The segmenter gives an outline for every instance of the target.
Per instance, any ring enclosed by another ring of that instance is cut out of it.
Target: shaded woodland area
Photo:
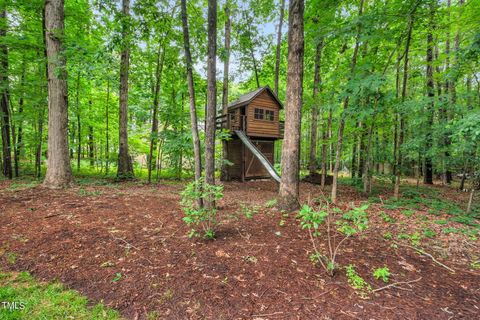
[[[2,147],[0,151],[0,298],[8,298],[12,272],[28,271],[43,281],[59,280],[96,303],[102,301],[128,319],[203,318],[308,319],[325,310],[325,319],[362,318],[474,318],[480,307],[478,287],[480,262],[479,244],[480,218],[480,0],[325,0],[219,0],[0,0],[0,123]],[[246,178],[253,162],[260,168],[255,173]],[[29,318],[19,310],[12,317]],[[110,316],[92,318],[117,319],[115,311]]]

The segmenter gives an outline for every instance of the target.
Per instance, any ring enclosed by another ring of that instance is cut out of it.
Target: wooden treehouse
[[[273,167],[274,161],[274,151],[275,141],[283,138],[283,123],[279,119],[279,111],[283,108],[282,104],[269,87],[261,87],[261,88],[243,95],[237,100],[229,104],[227,109],[227,113],[217,117],[217,129],[221,128],[228,129],[231,133],[231,140],[227,141],[226,159],[234,165],[227,166],[227,180],[233,179],[244,181],[250,179],[268,178],[271,177],[280,182],[280,177]]]

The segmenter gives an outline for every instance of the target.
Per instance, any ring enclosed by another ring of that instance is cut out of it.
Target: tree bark
[[[335,163],[333,171],[333,177],[331,197],[332,203],[336,204],[337,200],[337,195],[338,175],[341,163],[341,158],[343,143],[343,137],[345,126],[346,111],[349,105],[349,95],[347,95],[344,100],[343,105],[343,110],[340,121],[339,125],[337,143],[337,147],[335,157]],[[355,73],[356,66],[359,48],[360,44],[360,39],[361,27],[360,24],[357,28],[357,31],[355,45],[351,63],[349,81],[352,79]],[[364,0],[360,0],[359,8],[358,17],[361,17],[363,13]]]
[[[402,104],[405,102],[407,93],[408,70],[409,56],[410,46],[412,33],[413,29],[414,19],[414,14],[418,6],[418,2],[412,10],[409,16],[407,37],[405,47],[404,61],[403,72],[402,91],[401,100]],[[404,137],[404,118],[401,111],[398,112],[399,124],[399,130],[397,144],[397,157],[394,190],[394,198],[397,199],[399,198],[399,192],[401,180],[402,166],[402,152],[401,148],[403,143]]]
[[[281,51],[282,29],[284,16],[285,0],[280,0],[280,12],[278,28],[277,35],[276,58],[275,61],[275,69],[274,90],[275,94],[278,98],[279,90],[279,74],[281,59]]]
[[[156,146],[158,139],[158,119],[159,99],[162,77],[164,63],[165,53],[165,44],[160,42],[157,54],[157,62],[155,76],[155,82],[152,113],[152,124],[149,155],[148,162],[148,182],[151,183],[151,174],[155,163],[154,150],[156,150]]]
[[[312,174],[316,173],[318,166],[316,156],[317,158],[317,142],[318,120],[320,108],[320,99],[319,95],[321,91],[321,59],[323,47],[323,39],[321,39],[317,45],[316,49],[315,60],[314,73],[313,96],[313,101],[311,117],[310,138],[309,163],[309,173]]]
[[[122,46],[120,72],[120,85],[119,94],[120,98],[119,107],[119,149],[117,175],[117,179],[121,180],[130,179],[134,177],[132,161],[128,148],[128,92],[129,62],[129,48],[130,44],[128,39],[130,30],[129,24],[130,12],[130,0],[122,0]]]
[[[187,15],[186,0],[181,0],[181,11],[185,57],[185,61],[189,94],[190,117],[191,123],[191,128],[194,152],[195,168],[195,181],[200,181],[202,173],[201,154],[201,148],[198,129],[198,123],[196,111],[195,96],[195,90],[193,76],[192,61],[190,49],[189,31]],[[200,208],[204,205],[201,198],[197,201]]]
[[[80,94],[80,73],[78,70],[77,74],[76,87],[76,93],[75,104],[76,108],[77,138],[77,171],[80,171],[81,161],[82,149],[82,145],[81,124],[81,113],[79,96]]]
[[[427,61],[426,74],[426,78],[427,96],[429,100],[426,112],[427,116],[428,116],[427,125],[425,161],[424,184],[433,184],[433,166],[431,153],[431,149],[433,145],[433,139],[432,135],[434,114],[434,95],[435,97],[434,89],[433,66],[433,35],[435,11],[435,6],[432,2],[430,5],[430,20],[428,29],[427,40],[426,63]]]
[[[109,170],[109,119],[109,113],[110,93],[110,79],[107,79],[107,93],[106,98],[105,113],[106,129],[105,136],[106,140],[105,153],[105,174],[108,174]]]
[[[18,111],[19,117],[19,121],[16,140],[15,145],[16,146],[14,155],[15,169],[14,167],[15,173],[15,177],[19,177],[19,163],[22,150],[23,146],[23,121],[24,97],[25,82],[26,64],[25,57],[23,57],[22,69],[21,78],[21,91],[19,101],[19,107]]]
[[[231,29],[230,10],[230,2],[231,1],[227,0],[225,6],[225,15],[226,19],[225,24],[225,37],[224,41],[225,51],[224,63],[223,76],[222,101],[222,112],[224,116],[228,117],[228,99],[229,77],[230,48]],[[223,181],[230,181],[230,178],[228,174],[228,170],[226,164],[222,164],[221,175]],[[228,157],[227,148],[227,143],[224,139],[222,142],[222,156],[225,161]],[[225,122],[229,119],[224,118]]]
[[[48,64],[48,146],[47,172],[44,181],[44,186],[52,188],[61,188],[69,186],[73,180],[70,164],[68,141],[68,101],[66,61],[63,45],[64,29],[64,0],[46,0],[45,7],[46,48]]]
[[[4,3],[2,9],[1,7],[0,18],[2,21],[2,25],[0,28],[0,39],[2,39],[2,43],[0,46],[0,85],[1,89],[0,106],[0,123],[2,134],[2,138],[3,174],[6,178],[11,179],[13,178],[12,164],[11,153],[12,149],[11,145],[10,128],[9,92],[8,75],[8,51],[7,42],[5,39],[7,35],[7,25],[6,27],[7,12]]]
[[[285,138],[283,142],[281,165],[282,165],[282,173],[278,198],[278,208],[282,210],[291,211],[295,210],[299,208],[299,171],[300,149],[301,117],[301,111],[303,91],[304,33],[304,0],[291,0],[289,4],[288,56],[287,80],[285,114]]]
[[[321,185],[322,189],[325,185],[325,183],[327,175],[327,164],[328,152],[327,148],[328,146],[328,142],[331,137],[331,129],[333,112],[331,107],[329,107],[327,126],[326,130],[323,131],[322,142],[322,166]]]
[[[90,163],[90,167],[94,167],[95,162],[94,153],[94,145],[93,126],[90,124],[88,127],[88,155]],[[89,100],[89,111],[92,112],[91,108],[92,104],[92,100]]]
[[[450,166],[450,149],[451,143],[450,134],[448,128],[449,115],[448,114],[448,107],[443,106],[441,112],[444,123],[444,127],[443,142],[444,146],[443,165],[444,169],[443,176],[443,184],[450,184],[452,180],[452,174],[449,168]],[[447,0],[447,22],[446,29],[447,27],[446,40],[446,49],[445,47],[446,61],[445,70],[447,74],[447,78],[445,81],[445,93],[448,97],[445,102],[448,103],[448,102],[452,103],[452,82],[449,75],[450,71],[450,29],[450,14],[451,0]]]
[[[207,97],[206,118],[205,141],[205,182],[211,185],[215,185],[215,138],[216,106],[216,51],[217,47],[216,43],[217,35],[217,0],[208,0],[208,41],[207,64]],[[213,207],[216,205],[212,201],[208,201],[206,205]]]

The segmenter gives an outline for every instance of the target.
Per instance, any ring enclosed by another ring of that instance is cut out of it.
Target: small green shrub
[[[348,279],[348,283],[354,288],[358,295],[362,298],[367,298],[370,293],[371,293],[372,289],[370,285],[360,276],[359,276],[355,270],[355,266],[351,264],[345,267],[347,279]]]
[[[308,230],[313,250],[310,259],[313,263],[321,265],[328,275],[333,276],[336,267],[336,256],[342,244],[350,237],[361,232],[367,228],[368,224],[368,216],[365,209],[370,205],[366,204],[360,207],[356,207],[346,212],[344,212],[326,202],[326,204],[321,206],[316,210],[305,204],[299,212],[297,217],[300,219],[301,228]],[[320,251],[319,240],[322,229],[325,229],[327,246],[329,248],[328,252]],[[336,232],[340,233],[344,237],[340,241],[335,242]],[[336,228],[333,225],[335,222]]]
[[[204,206],[199,204],[200,198],[204,203],[209,202],[215,202],[223,198],[223,186],[207,184],[202,178],[199,181],[188,184],[183,192],[181,193],[182,197],[181,204],[184,214],[183,221],[192,228],[188,235],[189,237],[200,236],[199,230],[200,228],[205,238],[212,239],[215,237],[215,229],[217,225],[217,210],[215,206]]]
[[[380,279],[387,284],[391,275],[391,274],[388,267],[387,266],[383,266],[385,267],[375,269],[373,273],[374,278],[378,280]]]

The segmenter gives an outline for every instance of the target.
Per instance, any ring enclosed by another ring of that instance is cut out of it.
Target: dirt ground
[[[132,183],[78,186],[68,190],[48,190],[38,186],[22,190],[11,188],[9,182],[0,182],[0,270],[28,271],[41,280],[57,280],[87,296],[92,302],[101,302],[120,311],[127,319],[396,319],[480,319],[480,270],[470,267],[471,259],[480,255],[479,241],[457,234],[442,235],[434,239],[422,240],[423,249],[456,272],[451,273],[428,257],[403,246],[395,247],[382,236],[385,232],[407,227],[413,230],[417,227],[416,214],[408,218],[394,210],[387,211],[398,220],[396,224],[386,224],[379,216],[382,204],[372,204],[368,209],[372,225],[362,236],[349,239],[338,257],[340,265],[354,264],[358,273],[375,289],[386,285],[372,276],[372,269],[387,265],[392,273],[391,282],[419,280],[372,293],[365,300],[348,284],[344,269],[331,278],[310,262],[308,256],[311,250],[307,232],[301,229],[293,213],[286,219],[279,213],[265,207],[265,203],[276,196],[276,183],[269,181],[253,181],[246,183],[225,183],[225,198],[219,203],[222,223],[218,229],[216,241],[189,239],[186,235],[190,228],[183,223],[179,202],[182,184],[141,185]],[[368,199],[348,186],[341,186],[339,197],[342,208]],[[301,183],[302,201],[320,195],[320,186]],[[261,206],[251,220],[239,214],[241,203]],[[466,194],[436,187],[453,199],[465,200]]]

